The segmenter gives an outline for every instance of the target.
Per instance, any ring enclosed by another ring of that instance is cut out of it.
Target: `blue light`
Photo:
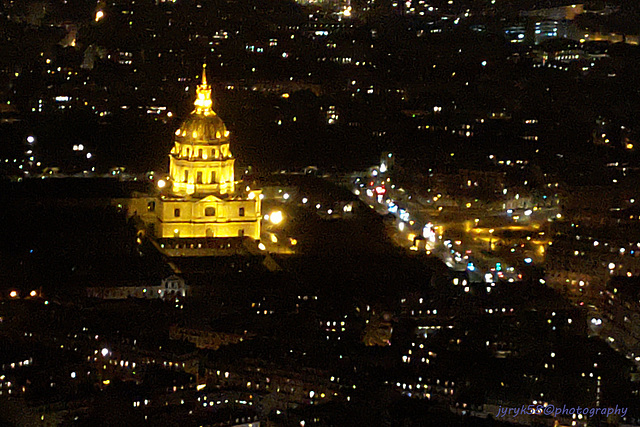
[[[524,261],[527,264],[531,264],[532,262],[532,258],[525,258]]]
[[[502,269],[501,263],[496,263],[496,271],[501,271]]]
[[[476,270],[475,265],[474,267],[473,263],[468,263],[467,268],[467,270],[472,271],[472,272]]]

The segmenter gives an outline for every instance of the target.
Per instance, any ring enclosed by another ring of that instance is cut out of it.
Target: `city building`
[[[130,284],[118,286],[95,286],[86,288],[87,297],[111,300],[117,300],[130,298],[171,300],[181,297],[186,297],[189,293],[189,287],[182,278],[176,275],[171,275],[161,281],[160,285],[136,284]]]
[[[203,68],[202,84],[198,85],[195,109],[175,132],[174,145],[169,155],[169,175],[167,180],[158,180],[159,193],[157,197],[137,198],[134,202],[133,210],[145,223],[148,234],[160,242],[166,253],[169,248],[213,248],[208,239],[230,239],[244,241],[246,237],[255,241],[260,240],[261,203],[261,191],[243,185],[235,180],[234,169],[235,159],[230,150],[230,134],[221,118],[212,109],[211,87],[207,84],[205,68]],[[193,239],[200,239],[196,247]],[[171,242],[162,242],[169,238]]]

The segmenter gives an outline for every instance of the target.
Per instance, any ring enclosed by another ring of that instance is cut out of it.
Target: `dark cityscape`
[[[640,3],[629,0],[367,0],[0,0],[0,426],[206,426],[217,427],[402,426],[640,426]]]

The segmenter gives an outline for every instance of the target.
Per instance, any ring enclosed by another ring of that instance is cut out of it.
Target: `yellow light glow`
[[[286,98],[285,99],[289,98],[290,94],[289,96],[289,93],[284,93],[283,95],[282,93],[282,98]]]
[[[206,386],[206,384],[199,384],[199,386],[198,384],[196,388],[197,390],[198,391],[199,391],[205,388]]]
[[[194,139],[198,137],[198,134],[195,130],[192,134],[192,136]]]
[[[256,195],[254,192],[250,192],[248,196],[249,200],[251,200],[255,199]]]
[[[14,290],[10,292],[10,297],[12,298],[16,298],[18,295],[17,291]]]
[[[104,18],[104,12],[102,10],[98,10],[100,11],[97,11],[95,17],[95,21],[97,22]]]
[[[277,236],[273,234],[270,235],[270,241],[271,239],[272,243],[277,243],[278,241]]]
[[[110,380],[106,379],[108,380],[103,380],[103,384],[105,385],[109,385],[110,384]]]
[[[267,249],[266,248],[264,244],[263,243],[259,243],[258,246],[259,249],[263,251]]]
[[[177,129],[175,132],[176,137],[177,136],[180,136],[180,129]]]
[[[270,222],[277,225],[278,224],[279,224],[283,221],[284,217],[281,211],[274,211],[276,212],[272,212],[269,217]]]
[[[230,133],[228,130],[224,132],[224,136],[227,137],[231,134]]]
[[[409,233],[407,237],[409,241],[413,241],[416,237],[416,235],[412,233]]]
[[[626,146],[626,147],[628,150],[632,150],[634,147],[635,146],[631,143],[627,143]]]
[[[33,297],[37,296],[37,291],[33,290],[30,292],[30,296]]]
[[[159,188],[164,188],[166,186],[166,182],[163,180],[159,180],[157,184]]]
[[[206,64],[204,64],[203,67],[202,83],[197,87],[197,96],[194,104],[196,108],[196,113],[205,115],[215,115],[212,109],[211,87],[207,84],[206,75]]]
[[[297,244],[297,239],[294,238],[290,238],[290,242],[292,246],[298,245]]]

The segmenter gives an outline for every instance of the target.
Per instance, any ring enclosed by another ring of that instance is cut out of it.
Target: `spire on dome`
[[[198,85],[196,92],[197,92],[197,96],[194,104],[196,108],[194,112],[195,114],[212,115],[216,115],[212,108],[211,87],[207,84],[206,75],[206,64],[203,64],[202,80],[202,84]]]

